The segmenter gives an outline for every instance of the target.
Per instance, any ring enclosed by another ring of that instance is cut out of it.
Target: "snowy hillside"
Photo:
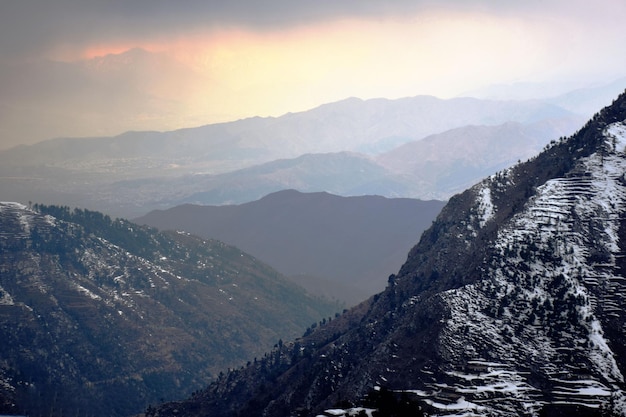
[[[598,312],[623,319],[626,305],[626,279],[619,274],[615,259],[621,257],[619,230],[626,206],[626,187],[623,180],[626,169],[626,128],[624,123],[614,123],[602,132],[606,140],[602,150],[582,160],[568,176],[549,181],[540,187],[524,209],[499,231],[494,247],[499,254],[485,269],[484,278],[477,283],[446,292],[441,295],[451,314],[442,333],[442,342],[453,354],[449,374],[451,380],[444,389],[463,399],[463,407],[455,406],[480,415],[517,415],[538,411],[548,402],[583,405],[594,408],[610,403],[626,416],[626,400],[622,391],[624,379],[607,340]],[[489,203],[489,189],[509,180],[505,174],[483,182],[479,187],[479,207],[490,207],[484,213],[498,209]],[[547,389],[528,378],[531,367],[541,367]],[[443,387],[435,383],[430,392],[420,393],[428,398]],[[445,409],[453,404],[431,401],[433,406]],[[518,364],[524,364],[529,369],[520,369]]]

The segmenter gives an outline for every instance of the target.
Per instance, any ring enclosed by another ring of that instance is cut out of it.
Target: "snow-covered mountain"
[[[122,220],[114,220],[100,213],[55,206],[36,206],[32,209],[18,203],[0,203],[0,376],[0,414],[20,414],[34,416],[88,415],[127,416],[139,412],[149,404],[190,394],[228,367],[239,366],[256,355],[260,356],[280,339],[299,336],[307,325],[335,314],[339,306],[312,297],[257,259],[219,241],[201,239],[185,233],[163,233]]]
[[[491,176],[450,200],[430,229],[424,233],[398,274],[390,277],[386,290],[331,322],[311,330],[307,336],[275,349],[265,362],[227,374],[190,399],[149,410],[148,416],[218,416],[351,415],[379,410],[383,415],[409,415],[400,410],[412,410],[410,415],[537,416],[626,416],[626,256],[626,92],[591,120],[571,138],[555,140],[538,156]]]

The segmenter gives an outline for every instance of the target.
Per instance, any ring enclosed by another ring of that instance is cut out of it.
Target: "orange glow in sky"
[[[468,86],[485,84],[497,74],[506,73],[511,80],[523,76],[532,70],[532,63],[541,58],[542,51],[523,22],[496,20],[479,14],[438,16],[433,14],[411,19],[381,20],[345,20],[276,31],[257,32],[238,30],[228,30],[200,33],[168,39],[88,46],[80,55],[86,58],[120,53],[133,47],[166,54],[198,75],[200,81],[195,92],[185,98],[196,111],[196,124],[257,115],[278,115],[291,111],[305,110],[320,104],[353,96],[362,98],[381,97],[394,98],[419,94],[430,94],[445,97],[461,93]]]
[[[574,70],[582,74],[607,67],[606,62],[623,60],[622,55],[603,51],[610,44],[597,39],[620,40],[622,24],[594,25],[594,32],[582,31],[577,15],[563,16],[560,9],[556,13],[541,15],[493,13],[476,10],[422,10],[414,15],[326,19],[276,27],[230,26],[195,27],[190,29],[113,33],[84,39],[79,36],[64,38],[49,46],[45,56],[73,68],[66,73],[50,71],[37,63],[42,72],[36,72],[40,82],[27,80],[23,86],[9,81],[14,96],[5,95],[7,113],[2,121],[7,137],[20,137],[27,141],[63,136],[113,135],[128,130],[169,130],[256,116],[274,116],[310,109],[319,105],[352,97],[364,99],[382,97],[390,99],[425,94],[446,98],[460,95],[488,85],[551,80]],[[138,48],[150,53],[125,56],[125,52]],[[37,99],[29,102],[29,94],[19,95],[32,88]],[[46,121],[36,126],[32,120]],[[83,78],[73,79],[76,72]]]

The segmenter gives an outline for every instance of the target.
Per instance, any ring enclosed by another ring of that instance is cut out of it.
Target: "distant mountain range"
[[[115,137],[55,139],[30,146],[22,146],[0,152],[0,183],[3,198],[22,202],[37,201],[96,209],[115,216],[136,217],[154,209],[161,209],[184,203],[214,204],[241,203],[256,200],[271,192],[292,188],[305,192],[326,191],[346,196],[368,194],[426,199],[446,199],[466,186],[518,160],[535,154],[554,137],[567,136],[579,128],[588,116],[575,113],[549,102],[536,100],[506,101],[459,98],[444,100],[427,95],[396,100],[376,99],[365,101],[353,98],[276,118],[256,118],[168,132],[129,132]],[[394,155],[406,155],[409,144],[416,149],[410,151],[415,164],[405,171],[406,163],[396,164]],[[505,156],[491,150],[506,147],[508,151]],[[451,175],[446,171],[450,165],[460,168]],[[591,94],[580,101],[598,99]]]
[[[527,82],[519,83],[494,85],[467,93],[468,96],[484,99],[497,100],[526,100],[533,99],[545,101],[577,114],[586,115],[592,115],[599,109],[610,104],[616,96],[622,92],[626,85],[626,78],[622,77],[608,83],[601,82],[584,88],[574,88],[570,83],[531,83]]]
[[[353,305],[384,289],[387,277],[396,271],[406,259],[406,254],[421,234],[432,222],[443,206],[444,202],[407,199],[390,199],[377,196],[342,197],[326,193],[301,193],[292,189],[271,194],[257,201],[238,205],[210,206],[184,205],[161,211],[151,212],[133,221],[164,230],[178,230],[192,232],[206,238],[211,237],[235,246],[253,255],[299,283],[312,292]]]
[[[127,416],[138,413],[150,404],[189,395],[230,367],[238,367],[257,356],[261,358],[275,343],[301,335],[306,327],[334,316],[340,308],[337,304],[308,296],[303,289],[248,254],[216,240],[205,240],[187,233],[163,232],[87,210],[71,210],[67,207],[38,205],[31,208],[15,203],[0,203],[0,406],[0,414],[20,414],[32,416]]]
[[[54,139],[30,146],[21,146],[5,152],[14,158],[13,162],[28,166],[43,164],[63,168],[91,169],[96,171],[116,173],[116,169],[124,168],[139,177],[142,171],[169,168],[179,173],[196,173],[204,171],[214,174],[259,164],[277,159],[292,158],[309,153],[323,153],[347,151],[371,154],[389,150],[402,144],[451,129],[469,125],[496,125],[508,122],[531,123],[547,119],[560,119],[572,117],[572,113],[557,106],[539,101],[503,101],[460,98],[444,100],[429,96],[416,97],[394,100],[380,99],[362,100],[353,98],[321,106],[308,111],[287,114],[278,118],[253,118],[168,132],[130,132],[111,138],[76,138]],[[85,165],[76,168],[77,161]]]
[[[574,136],[556,139],[538,155],[488,177],[450,199],[430,228],[426,230],[396,275],[390,276],[385,290],[329,322],[311,329],[302,337],[275,347],[264,360],[240,370],[233,370],[188,399],[148,408],[146,417],[185,416],[231,417],[236,416],[431,416],[626,416],[626,147],[626,91],[609,106],[597,114]]]

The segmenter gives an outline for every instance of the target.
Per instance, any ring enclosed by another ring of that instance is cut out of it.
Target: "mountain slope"
[[[294,190],[287,190],[271,194],[257,201],[234,206],[207,206],[185,205],[162,211],[151,212],[134,221],[165,230],[187,230],[207,238],[211,237],[233,245],[251,254],[288,276],[305,276],[300,280],[306,288],[313,290],[320,278],[329,283],[339,284],[345,288],[331,286],[333,298],[355,304],[384,288],[387,276],[396,271],[406,259],[406,254],[418,236],[430,225],[443,206],[444,202],[407,199],[389,199],[377,196],[341,197],[326,193],[301,193]]]
[[[467,126],[432,135],[421,140],[408,143],[377,156],[375,161],[412,185],[409,189],[410,195],[446,199],[476,183],[483,178],[537,154],[552,139],[570,134],[585,122],[566,119],[526,124],[511,122],[495,126]]]
[[[174,409],[189,416],[280,415],[315,415],[332,408],[332,416],[359,412],[358,405],[390,411],[418,407],[428,415],[487,415],[510,416],[613,415],[626,416],[626,350],[626,292],[624,274],[626,246],[626,94],[622,95],[571,138],[558,141],[535,158],[491,177],[451,199],[432,226],[423,235],[385,291],[301,339],[275,351],[267,373],[261,366],[231,373],[188,400],[149,411],[149,416],[171,416]]]
[[[412,194],[409,182],[385,169],[369,158],[361,154],[338,152],[340,153],[308,154],[291,159],[281,159],[244,169],[218,175],[196,175],[166,182],[168,187],[189,191],[183,197],[164,194],[160,205],[169,207],[186,203],[201,204],[239,204],[254,201],[268,194],[287,189],[297,189],[302,192],[314,192],[323,191],[344,196],[365,195],[376,195],[395,196]],[[158,195],[158,187],[163,188],[164,181],[155,181],[151,185],[145,181],[136,181],[141,187],[150,186],[154,187],[154,195]]]
[[[299,335],[310,324],[335,313],[335,306],[311,298],[276,272],[238,249],[213,240],[205,240],[183,233],[163,233],[122,220],[113,220],[99,213],[83,210],[70,211],[67,207],[36,206],[36,211],[15,203],[0,203],[0,369],[0,397],[15,405],[0,412],[20,412],[31,416],[84,415],[126,416],[162,399],[187,395],[230,366],[238,366],[256,355],[261,355],[280,339]]]

